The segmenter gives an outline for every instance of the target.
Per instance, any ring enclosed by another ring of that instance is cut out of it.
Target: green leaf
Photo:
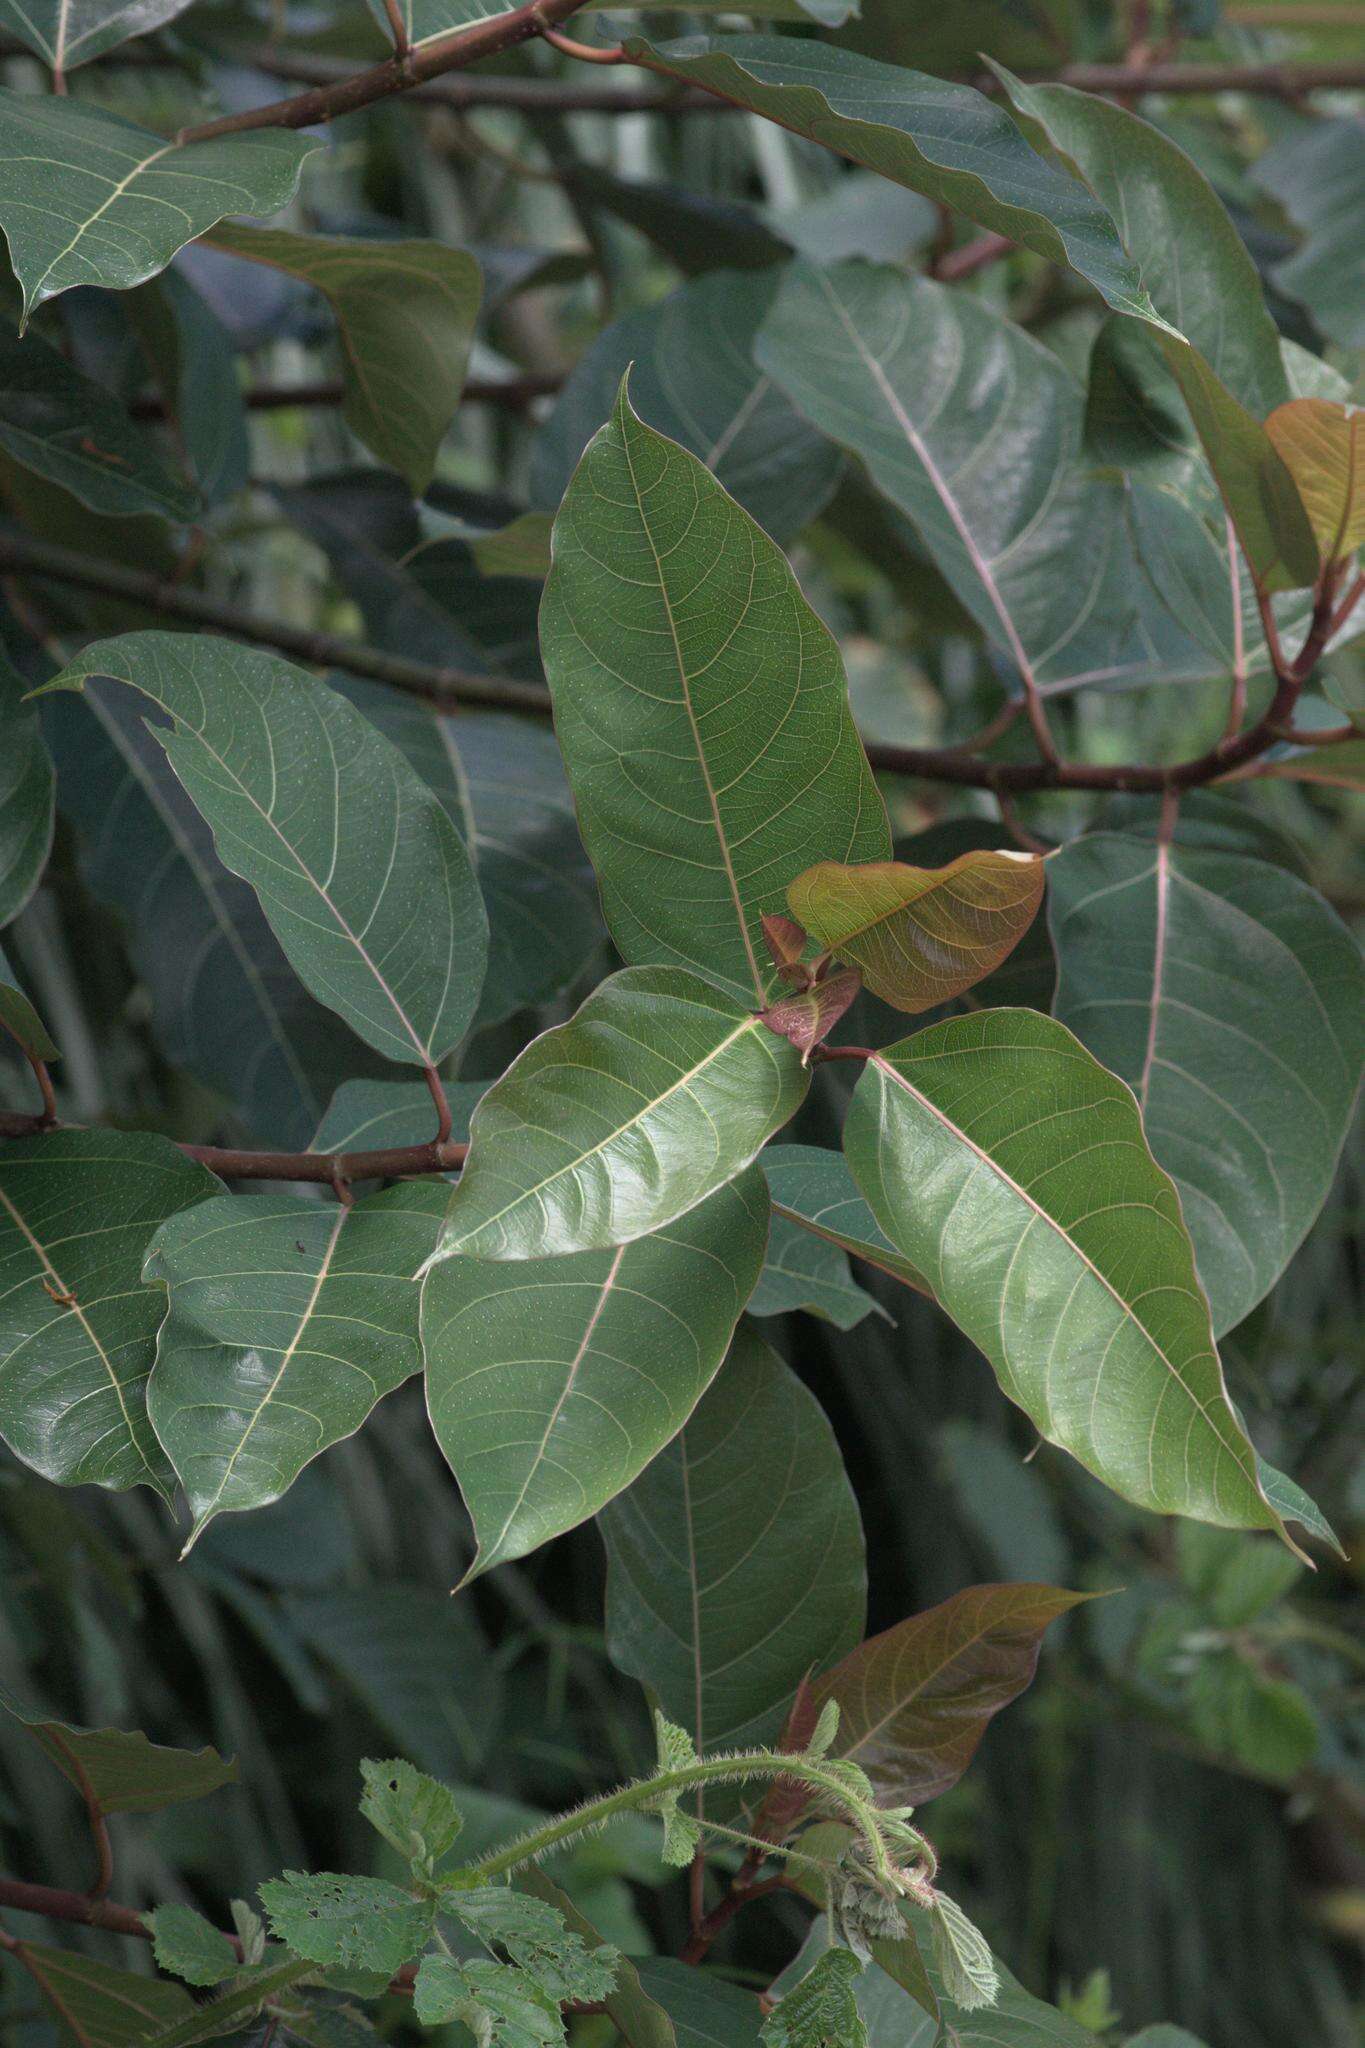
[[[1034,123],[1121,224],[1125,245],[1164,324],[1158,330],[1162,352],[1184,398],[1248,559],[1272,591],[1312,583],[1317,567],[1317,549],[1292,480],[1260,422],[1289,395],[1276,330],[1265,306],[1253,260],[1211,186],[1181,149],[1146,121],[1111,102],[1061,85],[1026,86],[997,66],[996,70],[1017,109]]]
[[[804,1099],[809,1077],[796,1052],[749,1011],[696,975],[668,967],[628,969],[602,982],[569,1022],[537,1037],[480,1100],[471,1120],[471,1150],[449,1210],[437,1256],[523,1260],[625,1244],[663,1228],[743,1170]]]
[[[306,1981],[314,1975],[311,1963],[291,1958],[283,1962],[273,1961],[239,1972],[232,1986],[204,2003],[192,2007],[186,2016],[158,2026],[138,2037],[139,2048],[198,2048],[198,2044],[237,2034],[242,2024],[255,2018],[280,1993]]]
[[[237,1969],[237,1957],[230,1939],[188,1905],[174,1903],[162,1906],[144,1916],[154,1938],[153,1953],[160,1968],[196,1987],[209,1987],[222,1982]]]
[[[612,1250],[505,1264],[457,1256],[430,1271],[423,1285],[422,1336],[431,1423],[473,1519],[480,1550],[464,1581],[574,1528],[629,1484],[685,1422],[718,1369],[762,1263],[768,1216],[767,1188],[755,1167],[717,1191],[668,1228]]]
[[[168,396],[185,456],[206,504],[217,505],[245,487],[251,467],[246,410],[238,379],[235,346],[226,326],[177,267],[125,295],[122,307],[145,358],[158,365],[158,379]]]
[[[774,975],[762,951],[761,916],[783,908],[786,885],[817,859],[877,859],[890,852],[885,814],[853,724],[838,647],[802,595],[784,557],[695,457],[644,425],[631,408],[623,384],[613,416],[584,454],[554,526],[554,562],[541,613],[542,651],[555,705],[556,727],[613,938],[626,959],[696,966],[747,1002],[763,1003]]]
[[[779,1998],[761,2028],[761,2038],[766,2048],[867,2048],[868,2035],[854,1994],[864,1966],[849,1949],[835,1947],[827,1949],[811,1970]]]
[[[404,476],[415,496],[422,496],[434,475],[438,450],[458,406],[482,293],[482,276],[472,255],[431,241],[365,241],[231,226],[217,228],[208,239],[212,248],[287,272],[325,295],[337,320],[344,375],[343,419],[374,456]]]
[[[615,1983],[605,1994],[605,2010],[629,2048],[675,2048],[677,2038],[667,2010],[645,1991],[639,1970],[629,1958],[618,1954],[615,1965]],[[568,1925],[590,1949],[603,1947],[602,1939],[573,1901],[539,1868],[534,1865],[516,1877],[518,1887],[556,1907]]]
[[[940,1891],[932,1915],[932,1946],[947,1998],[965,2012],[995,2006],[1001,1983],[986,1940],[953,1899]]]
[[[881,1226],[905,1255],[921,1264],[940,1303],[990,1361],[1006,1394],[1027,1412],[1045,1439],[1061,1445],[1121,1496],[1148,1508],[1239,1527],[1283,1527],[1260,1491],[1253,1450],[1232,1412],[1175,1189],[1146,1149],[1136,1100],[1062,1025],[1029,1011],[993,1010],[933,1027],[870,1058],[854,1093],[844,1133],[850,1165]]]
[[[0,222],[23,297],[22,328],[38,305],[77,284],[127,290],[164,270],[179,249],[229,214],[269,215],[287,204],[294,194],[303,162],[318,140],[271,127],[182,145],[72,97],[22,95],[0,88]]]
[[[142,1278],[167,1289],[170,1305],[159,1335],[147,1405],[159,1441],[174,1465],[193,1518],[186,1552],[218,1514],[256,1508],[281,1497],[311,1458],[359,1429],[376,1402],[421,1368],[416,1273],[435,1245],[447,1190],[437,1181],[401,1184],[346,1207],[282,1193],[221,1197],[170,1219],[148,1245]]]
[[[1050,920],[1059,967],[1055,1014],[1135,1090],[1152,1153],[1173,1177],[1218,1334],[1240,1322],[1276,1281],[1325,1201],[1350,1122],[1365,1049],[1365,971],[1356,941],[1317,892],[1283,868],[1239,854],[1100,831],[1072,842],[1049,862]]]
[[[1031,1684],[1046,1627],[1086,1596],[1042,1585],[1014,1583],[972,1587],[868,1640],[813,1683],[814,1701],[838,1703],[840,1718],[833,1754],[855,1760],[870,1777],[882,1805],[919,1805],[949,1790],[967,1768],[991,1719]]]
[[[26,1726],[54,1765],[100,1815],[156,1812],[179,1802],[203,1797],[237,1780],[237,1765],[208,1747],[195,1752],[151,1743],[144,1733],[110,1728],[90,1729],[72,1726],[22,1706],[12,1695],[0,1688],[0,1706]]]
[[[928,1284],[887,1238],[861,1193],[843,1154],[812,1145],[771,1146],[761,1155],[772,1198],[774,1223],[784,1222],[864,1260],[919,1291],[929,1293]]]
[[[190,0],[0,0],[0,24],[60,74],[74,70],[131,38],[142,36],[170,21],[190,4]]]
[[[259,1888],[273,1934],[300,1956],[314,1962],[392,1974],[424,1947],[434,1923],[434,1902],[417,1898],[382,1879],[327,1873],[285,1872],[281,1878],[268,1881]]]
[[[502,1884],[448,1893],[444,1906],[485,1944],[500,1946],[551,2003],[605,1999],[614,1983],[619,1953],[608,1943],[589,1948],[578,1933],[570,1931],[558,1907]]]
[[[939,2048],[940,2042],[955,2041],[956,2048],[1095,2048],[1095,2035],[1080,2024],[1026,1992],[1002,1965],[995,1963],[1000,1985],[995,2004],[985,2009],[965,2010],[950,2001],[936,1962],[927,1953],[924,1964],[941,2010],[933,2017],[912,1994],[876,1964],[865,1971],[857,1987],[858,2003],[868,2029],[870,2048]],[[907,1915],[914,1929],[923,1935],[922,1949],[930,1949],[927,1912],[911,1909]]]
[[[376,1761],[367,1758],[360,1765],[364,1788],[359,1811],[402,1857],[432,1866],[450,1849],[462,1830],[462,1817],[450,1788],[401,1760]]]
[[[27,686],[24,680],[0,652],[0,850],[0,929],[12,921],[23,909],[45,869],[52,842],[54,814],[54,774],[33,708],[23,702]]]
[[[377,1150],[429,1143],[435,1133],[435,1112],[431,1094],[425,1082],[347,1080],[337,1090],[310,1141],[309,1149],[331,1153]],[[485,1082],[444,1082],[444,1090],[452,1117],[452,1138],[466,1143],[472,1110],[489,1085]]]
[[[153,515],[167,520],[188,521],[198,508],[198,495],[165,468],[145,433],[130,420],[122,405],[100,385],[74,367],[48,342],[32,334],[24,340],[0,332],[0,448],[23,467],[60,486],[88,508],[106,516]]]
[[[1318,1720],[1311,1701],[1300,1686],[1257,1669],[1252,1661],[1230,1648],[1200,1657],[1189,1680],[1187,1700],[1189,1723],[1198,1742],[1239,1767],[1272,1782],[1291,1783],[1314,1762],[1320,1746]]]
[[[506,16],[520,0],[400,0],[399,9],[410,41],[417,42],[486,20]],[[858,0],[757,0],[745,11],[783,21],[806,22],[813,20],[836,27],[857,12]],[[388,37],[389,19],[382,0],[367,0],[373,16]],[[726,0],[696,0],[692,13],[714,12],[726,5]],[[648,10],[663,7],[669,0],[636,0],[637,5]],[[590,8],[614,7],[618,0],[590,0]]]
[[[154,2033],[194,2013],[189,1994],[182,1985],[113,1967],[74,1950],[24,1941],[24,1953],[32,1967],[37,1988],[56,2021],[63,2048],[138,2048]]]
[[[486,1959],[462,1962],[452,1956],[435,1954],[424,1957],[418,1972],[414,1992],[414,2012],[424,2027],[460,2021],[472,2031],[480,2048],[556,2048],[566,2039],[563,2021],[557,2007],[547,2002],[526,1973]]]
[[[640,419],[699,458],[738,504],[779,544],[787,543],[822,510],[837,484],[842,459],[825,437],[809,428],[754,360],[754,342],[777,294],[778,272],[773,270],[709,271],[654,307],[628,313],[607,327],[577,364],[536,442],[531,483],[534,502],[550,511],[558,507],[583,452],[596,431],[612,417],[622,380],[629,371],[632,403]]]
[[[174,719],[173,730],[156,734],[180,780],[211,826],[223,861],[252,884],[292,966],[308,988],[378,1051],[406,1064],[433,1065],[460,1040],[473,1017],[486,961],[487,921],[464,848],[440,805],[395,748],[334,692],[287,661],[207,637],[139,632],[90,646],[44,690],[78,689],[89,677],[109,675],[138,689]]]
[[[148,1240],[163,1220],[221,1190],[221,1183],[162,1138],[148,1134],[69,1129],[6,1142],[0,1152],[0,1434],[23,1463],[60,1484],[97,1484],[117,1490],[147,1483],[169,1500],[173,1476],[147,1421],[145,1397],[162,1303],[141,1285],[141,1259]]]
[[[859,1640],[865,1597],[863,1542],[858,1512],[830,1426],[815,1400],[762,1340],[742,1325],[723,1369],[682,1432],[598,1518],[608,1554],[607,1637],[613,1663],[643,1684],[704,1754],[774,1737],[802,1677],[832,1662]]]
[[[773,1213],[770,1224],[767,1251],[756,1287],[748,1303],[748,1313],[758,1317],[801,1311],[811,1313],[847,1332],[871,1314],[886,1316],[879,1302],[854,1281],[846,1253],[835,1243],[817,1235],[790,1217]]]
[[[0,1032],[7,1034],[30,1056],[46,1061],[60,1058],[60,1051],[34,1006],[18,984],[4,952],[0,949]]]
[[[628,58],[664,75],[700,84],[929,198],[959,210],[986,228],[1080,274],[1117,310],[1147,319],[1153,314],[1136,265],[1122,247],[1112,217],[1077,181],[1033,151],[1005,112],[974,89],[869,59],[826,43],[759,36],[693,37],[659,47],[634,37],[625,44]]]
[[[1277,288],[1309,309],[1322,334],[1346,348],[1365,344],[1365,296],[1363,292],[1359,222],[1365,198],[1365,155],[1358,118],[1344,113],[1336,118],[1317,118],[1295,128],[1249,166],[1251,181],[1276,199],[1306,236],[1297,251],[1276,265],[1271,275]]]

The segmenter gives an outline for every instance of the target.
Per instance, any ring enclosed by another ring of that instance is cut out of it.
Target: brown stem
[[[434,1142],[438,1147],[446,1145],[451,1138],[452,1116],[449,1102],[440,1075],[434,1066],[429,1065],[422,1071],[437,1112],[438,1126]]]
[[[365,71],[254,110],[229,116],[180,131],[177,140],[184,143],[269,127],[297,130],[325,123],[405,91],[448,72],[464,69],[486,57],[501,54],[542,35],[547,27],[566,19],[585,5],[585,0],[533,0],[509,13],[432,38]]]
[[[19,1047],[34,1074],[43,1104],[41,1116],[31,1120],[35,1129],[50,1128],[57,1120],[57,1107],[51,1078],[45,1061],[31,1051],[16,1031],[0,1015],[0,1029],[8,1034]]]
[[[624,50],[620,45],[609,47],[599,47],[586,44],[569,37],[550,27],[542,26],[541,33],[543,39],[559,52],[578,61],[597,65],[618,66],[626,61]]]
[[[527,373],[514,378],[468,379],[461,394],[462,402],[483,402],[521,411],[535,399],[558,391],[565,380],[559,373]],[[341,405],[347,393],[342,379],[330,379],[290,386],[257,386],[242,393],[243,403],[251,410],[266,410]],[[131,399],[127,410],[136,419],[155,420],[167,418],[167,403],[160,394],[150,393]]]
[[[227,1179],[310,1182],[333,1187],[365,1180],[428,1177],[457,1171],[464,1164],[469,1145],[446,1138],[419,1145],[343,1153],[255,1151],[179,1142],[181,1153]],[[0,1110],[0,1137],[29,1137],[51,1128],[44,1118]]]
[[[756,1883],[742,1883],[742,1872],[734,1885],[718,1905],[700,1919],[692,1937],[680,1953],[680,1961],[692,1965],[699,1963],[722,1931],[743,1908],[755,1900],[783,1889],[786,1884],[785,1876],[778,1875]]]
[[[1006,256],[1014,246],[1005,236],[989,232],[959,247],[946,249],[932,264],[932,275],[940,281],[951,282],[971,276]]]

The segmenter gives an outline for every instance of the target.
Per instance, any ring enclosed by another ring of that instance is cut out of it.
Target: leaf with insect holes
[[[856,868],[827,862],[808,870],[789,887],[788,900],[795,915],[821,946],[856,964],[871,991],[895,1007],[915,1014],[956,997],[997,968],[1027,931],[1042,901],[1045,863],[1037,855],[1008,851],[969,851],[942,869],[920,869],[897,861]]]
[[[937,1025],[872,1056],[855,1088],[843,1135],[850,1166],[880,1225],[905,1256],[921,1264],[937,1300],[990,1361],[1005,1393],[1028,1413],[1044,1438],[1064,1448],[1120,1495],[1156,1512],[1187,1514],[1227,1526],[1285,1530],[1261,1489],[1253,1448],[1231,1408],[1176,1191],[1147,1149],[1137,1104],[1126,1084],[1101,1067],[1063,1025],[1028,1010],[992,1010]]]
[[[547,2000],[526,1972],[489,1960],[458,1961],[454,1956],[425,1955],[418,1970],[414,1990],[414,2012],[420,2024],[429,2027],[461,2022],[472,2032],[480,2048],[557,2048],[566,2040],[563,2020],[557,2006]]]
[[[1265,422],[1267,433],[1293,477],[1313,529],[1323,566],[1346,562],[1365,542],[1365,410],[1320,398],[1294,398],[1276,408]]]
[[[435,1901],[416,1897],[381,1879],[324,1872],[314,1874],[286,1872],[259,1887],[273,1934],[299,1956],[314,1962],[392,1974],[424,1947],[434,1925]]]
[[[318,999],[335,1010],[365,1042],[396,1062],[432,1066],[461,1039],[474,1017],[487,958],[487,921],[468,855],[442,806],[393,745],[325,684],[280,658],[205,636],[136,632],[89,646],[42,691],[77,690],[91,677],[110,676],[137,689],[174,720],[155,735],[190,796],[212,827],[223,863],[252,884],[293,968]]]
[[[551,2003],[601,2000],[613,1988],[619,1952],[607,1943],[591,1949],[576,1932],[571,1931],[556,1906],[501,1884],[446,1893],[444,1906],[484,1943],[502,1948]]]
[[[811,1970],[779,1998],[762,2025],[761,2038],[765,2048],[867,2048],[868,2035],[854,1994],[864,1966],[848,1948],[834,1947],[826,1950]]]
[[[162,1906],[144,1916],[153,1936],[153,1951],[158,1967],[196,1987],[205,1988],[221,1983],[239,1967],[236,1952],[229,1938],[188,1905],[173,1903]]]
[[[542,650],[558,735],[612,936],[626,959],[695,967],[747,1005],[762,1007],[776,976],[766,958],[761,929],[763,912],[783,910],[785,886],[816,859],[881,859],[891,851],[885,812],[852,720],[839,648],[805,599],[784,556],[696,457],[644,424],[631,407],[623,381],[612,416],[585,453],[559,510],[541,617]]]
[[[360,1813],[403,1858],[433,1865],[450,1849],[461,1832],[463,1821],[453,1793],[443,1784],[400,1759],[381,1761],[364,1759],[360,1767],[364,1789],[360,1802]]]
[[[141,1731],[78,1728],[32,1711],[0,1688],[0,1707],[24,1725],[52,1762],[101,1815],[156,1812],[182,1801],[201,1798],[237,1780],[237,1765],[207,1747],[195,1752],[153,1744]]]

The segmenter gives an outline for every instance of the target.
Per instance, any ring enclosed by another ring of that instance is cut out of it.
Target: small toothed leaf
[[[992,2006],[998,1997],[1001,1982],[987,1942],[960,1907],[948,1895],[938,1892],[932,1920],[933,1952],[948,1998],[966,2012]]]
[[[856,2001],[856,1987],[863,1967],[856,1955],[846,1947],[828,1948],[813,1968],[778,2002],[764,2023],[760,2035],[766,2048],[867,2048],[868,2035]]]
[[[360,1802],[360,1813],[403,1857],[432,1865],[453,1845],[464,1823],[453,1794],[443,1784],[402,1760],[377,1761],[367,1758],[360,1766],[365,1789]]]

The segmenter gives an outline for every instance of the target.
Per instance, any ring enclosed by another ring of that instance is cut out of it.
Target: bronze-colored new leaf
[[[1309,397],[1292,400],[1276,408],[1266,421],[1266,431],[1293,477],[1315,535],[1324,565],[1346,561],[1365,541],[1365,411],[1329,400]]]
[[[825,980],[781,996],[760,1014],[770,1030],[787,1039],[801,1052],[803,1062],[808,1061],[811,1051],[823,1041],[853,1003],[861,987],[861,977],[855,968],[834,973]]]
[[[816,1704],[838,1700],[841,1719],[833,1753],[858,1763],[873,1782],[880,1803],[920,1804],[947,1791],[965,1771],[991,1718],[1026,1689],[1034,1675],[1042,1637],[1050,1622],[1089,1596],[1040,1584],[1012,1583],[972,1587],[866,1641],[813,1683]]]
[[[928,1010],[964,992],[993,971],[1021,939],[1038,911],[1044,886],[1044,864],[1039,856],[1011,851],[971,850],[940,869],[922,869],[898,861],[855,866],[825,861],[805,871],[788,889],[788,901],[795,916],[821,945],[858,966],[868,987],[890,1005],[912,1014]]]

